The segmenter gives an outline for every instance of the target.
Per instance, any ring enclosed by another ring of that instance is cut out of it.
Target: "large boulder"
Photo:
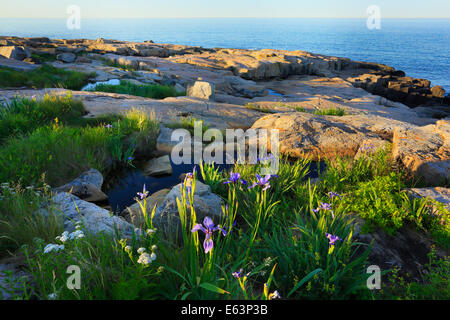
[[[26,48],[22,46],[4,46],[0,47],[0,56],[7,57],[5,58],[19,60],[21,61],[27,58],[31,57],[31,55],[30,51]]]
[[[430,125],[422,127],[410,128],[409,130],[398,128],[394,131],[393,140],[393,155],[409,172],[418,177],[422,177],[429,185],[442,185],[449,181],[450,177],[450,120],[438,120],[435,125]]]
[[[65,53],[61,53],[56,56],[56,59],[65,63],[72,63],[76,60],[77,56],[73,53],[69,52],[63,52]]]
[[[450,211],[450,189],[442,187],[430,187],[428,188],[414,188],[408,189],[408,192],[411,197],[420,198],[428,198],[438,202],[442,203],[446,209]],[[437,210],[436,206],[431,207],[431,213],[435,213]]]
[[[172,174],[172,168],[170,160],[170,157],[167,155],[165,155],[160,157],[149,160],[145,166],[144,171],[146,175],[151,176],[157,176],[168,175]]]
[[[31,290],[30,285],[31,275],[25,272],[20,268],[16,265],[12,263],[0,263],[0,300],[10,300],[15,298],[20,297],[24,290]]]
[[[92,203],[84,201],[69,193],[61,192],[52,197],[51,201],[55,209],[56,213],[62,215],[64,222],[64,229],[70,232],[75,230],[75,224],[77,221],[81,221],[87,231],[93,234],[105,233],[114,235],[116,230],[124,237],[131,237],[135,227],[118,216],[112,215],[109,211],[99,207]]]
[[[315,160],[326,158],[330,158],[347,156],[354,157],[362,146],[372,140],[377,141],[380,139],[377,134],[369,132],[365,129],[351,123],[351,121],[342,121],[341,117],[325,116],[318,116],[313,114],[301,112],[274,114],[262,118],[256,121],[251,129],[267,129],[270,137],[270,129],[279,129],[280,154],[296,157],[308,156]],[[252,144],[257,141],[251,141]]]
[[[107,199],[107,195],[102,192],[101,189],[103,182],[103,176],[98,170],[94,169],[90,169],[90,170],[82,174],[77,178],[71,182],[59,187],[53,189],[53,192],[57,193],[60,192],[67,192],[72,194],[86,201],[92,202],[103,201]]]
[[[215,85],[212,83],[204,81],[197,81],[192,84],[188,85],[187,90],[187,96],[200,98],[203,99],[215,101]]]
[[[181,236],[179,235],[181,224],[177,203],[177,198],[181,202],[182,194],[182,190],[183,183],[180,183],[172,188],[170,192],[166,196],[164,201],[156,210],[153,222],[156,227],[161,231],[164,236],[172,239]],[[185,194],[188,207],[193,206],[195,209],[197,223],[201,223],[206,216],[211,217],[216,224],[219,224],[222,216],[222,202],[221,198],[212,192],[210,186],[204,184],[199,181],[196,181],[195,192],[192,204],[189,201],[188,192],[188,188],[185,189]],[[187,210],[188,217],[188,221],[190,221],[190,209]]]

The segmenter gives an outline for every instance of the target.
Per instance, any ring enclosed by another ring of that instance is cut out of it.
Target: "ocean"
[[[450,19],[382,19],[380,30],[368,30],[365,19],[315,19],[285,18],[271,19],[249,18],[191,19],[81,19],[81,29],[73,30],[66,28],[66,19],[32,19],[0,18],[0,35],[10,35],[26,37],[45,36],[51,38],[83,38],[92,39],[101,38],[134,41],[152,40],[157,43],[168,43],[200,46],[208,48],[220,47],[225,48],[303,50],[315,53],[349,58],[355,60],[382,63],[404,71],[409,76],[430,79],[433,85],[442,85],[450,94]]]

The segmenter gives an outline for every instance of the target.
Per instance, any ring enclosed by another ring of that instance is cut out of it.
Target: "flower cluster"
[[[56,251],[64,250],[64,245],[53,244],[49,244],[45,246],[43,252],[44,254],[49,253],[53,251],[58,252]]]
[[[157,246],[155,245],[153,245],[151,249],[152,251],[150,254],[146,252],[146,248],[140,247],[137,251],[140,255],[137,261],[137,263],[147,266],[151,264],[157,257],[155,253],[153,252],[157,250]],[[127,250],[131,251],[131,247],[129,246],[125,247],[126,252]]]
[[[359,150],[364,154],[369,155],[371,155],[375,153],[375,146],[371,143],[369,144],[365,144],[361,146]]]
[[[219,225],[216,226],[213,221],[210,217],[205,217],[203,222],[203,226],[202,224],[196,224],[191,231],[192,232],[202,231],[205,235],[205,239],[203,243],[203,248],[204,246],[205,253],[207,253],[213,249],[214,243],[212,239],[212,236],[214,232],[220,230],[223,234],[225,236],[227,235],[227,231],[225,230]]]
[[[74,232],[70,233],[68,231],[64,231],[61,235],[56,237],[55,240],[59,241],[63,243],[73,240],[84,238],[85,236],[84,232],[81,229],[81,223],[82,222],[78,221],[75,224],[76,229]],[[48,253],[53,251],[58,252],[56,251],[64,250],[64,244],[59,245],[57,244],[49,244],[44,247],[44,253]]]

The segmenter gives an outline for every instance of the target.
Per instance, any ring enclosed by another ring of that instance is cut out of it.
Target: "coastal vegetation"
[[[157,99],[163,99],[168,97],[172,97],[185,95],[185,92],[178,93],[172,86],[168,86],[155,84],[145,84],[139,85],[125,80],[121,80],[119,85],[101,84],[96,85],[91,91],[109,92],[122,94],[126,94],[143,97]]]
[[[0,87],[20,87],[43,88],[63,88],[75,90],[79,90],[88,83],[91,78],[95,76],[93,73],[85,73],[58,68],[45,64],[33,70],[25,72],[16,70],[9,68],[0,66]]]

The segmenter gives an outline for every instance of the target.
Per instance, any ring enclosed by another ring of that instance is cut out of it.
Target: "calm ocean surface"
[[[0,35],[32,36],[46,36],[52,38],[82,38],[95,39],[101,37],[109,39],[136,41],[152,40],[158,43],[169,43],[213,47],[256,49],[269,48],[291,50],[303,50],[322,54],[345,57],[355,60],[383,63],[404,71],[410,76],[430,79],[433,85],[442,85],[450,94],[450,19],[429,20],[383,19],[381,30],[368,30],[364,19],[193,19],[82,19],[80,30],[67,30],[65,19],[20,19],[0,18]]]

